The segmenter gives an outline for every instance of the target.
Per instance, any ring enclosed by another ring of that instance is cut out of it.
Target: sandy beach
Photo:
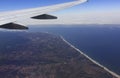
[[[102,65],[96,61],[91,58],[87,55],[74,46],[67,41],[61,36],[62,40],[69,45],[71,46],[69,47],[71,47],[78,51],[79,53],[80,51],[80,55],[81,54],[91,61],[92,62],[97,65],[104,69],[104,70],[108,72],[114,76],[118,78],[120,78],[120,76],[114,72],[110,70],[106,67]]]

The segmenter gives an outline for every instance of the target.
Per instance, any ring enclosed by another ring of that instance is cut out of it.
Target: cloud
[[[18,22],[21,22],[27,25],[33,25],[48,24],[120,24],[120,20],[119,22],[120,18],[120,12],[102,12],[94,13],[90,12],[92,13],[86,13],[82,14],[84,13],[79,14],[75,13],[77,14],[72,13],[70,14],[71,13],[67,14],[57,14],[55,15],[59,17],[59,19],[55,20],[39,20],[29,19],[25,19],[25,21],[24,22],[20,21]]]

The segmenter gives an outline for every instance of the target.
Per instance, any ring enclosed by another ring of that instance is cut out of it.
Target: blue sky
[[[0,11],[11,10],[21,9],[28,8],[36,7],[49,5],[53,5],[54,4],[66,2],[72,1],[74,0],[0,0]],[[77,6],[69,10],[77,10],[77,12],[79,8],[80,9],[82,10],[83,8],[83,11],[88,10],[86,11],[97,10],[102,11],[107,10],[111,11],[112,10],[119,10],[120,6],[120,0],[89,0],[89,2],[82,5]]]
[[[119,14],[120,12],[120,0],[89,0],[89,2],[88,3],[84,3],[84,4],[73,7],[62,11],[55,12],[54,14],[59,14],[57,15],[66,14],[66,16],[69,12],[71,15],[79,14],[83,16],[85,15],[83,14],[87,14],[90,18],[90,14],[92,14],[95,16],[96,14],[97,16],[101,13],[102,14],[106,14],[111,13],[109,14],[113,15],[112,18],[114,17],[115,19],[114,14],[116,17],[116,14]],[[16,10],[21,9],[30,8],[43,6],[52,5],[56,4],[61,3],[72,1],[74,0],[0,0],[0,11]],[[120,17],[119,18],[117,17],[118,20]],[[111,14],[112,12],[113,14]],[[91,16],[92,18],[92,15]]]

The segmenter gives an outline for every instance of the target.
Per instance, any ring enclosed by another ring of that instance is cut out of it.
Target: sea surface
[[[101,64],[113,71],[120,75],[120,25],[42,25],[38,26],[30,26],[29,32],[47,32],[49,33],[63,36],[65,39],[77,48],[79,49],[86,54]]]

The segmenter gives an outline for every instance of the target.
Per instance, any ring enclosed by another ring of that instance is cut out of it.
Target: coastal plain
[[[1,32],[0,35],[1,40],[0,41],[1,45],[0,43],[0,77],[3,78],[118,78],[116,77],[107,71],[103,68],[98,65],[94,63],[79,52],[74,48],[67,44],[60,36],[47,33],[20,32],[11,32],[7,31],[9,32]]]

